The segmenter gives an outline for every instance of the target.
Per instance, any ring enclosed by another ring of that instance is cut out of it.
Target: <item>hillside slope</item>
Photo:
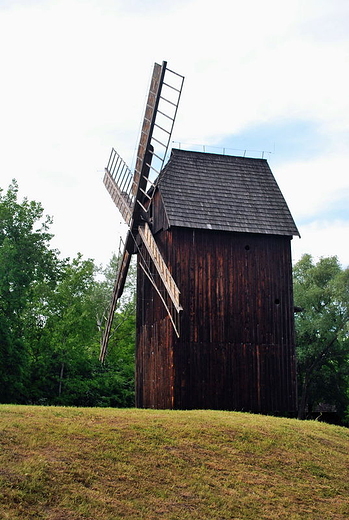
[[[324,424],[231,412],[203,411],[165,411],[126,409],[91,409],[0,405],[0,519],[92,520],[187,519],[233,520],[252,519],[313,519],[324,520],[349,518],[349,429]]]

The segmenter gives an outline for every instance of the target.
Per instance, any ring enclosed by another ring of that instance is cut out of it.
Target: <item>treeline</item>
[[[19,203],[17,182],[13,181],[6,193],[0,192],[0,403],[11,403],[92,406],[132,406],[134,402],[134,354],[135,334],[134,289],[132,285],[126,288],[125,297],[117,313],[112,334],[110,352],[106,363],[102,366],[99,361],[99,349],[102,327],[108,310],[116,266],[116,258],[112,259],[108,268],[101,272],[90,259],[85,260],[79,255],[73,259],[61,259],[58,251],[51,248],[50,243],[52,236],[49,232],[50,218],[45,216],[41,204],[25,199]],[[135,279],[131,275],[130,284]]]
[[[349,268],[342,269],[337,257],[322,258],[315,263],[310,255],[304,255],[295,265],[293,269],[294,283],[294,300],[300,311],[295,314],[296,336],[296,348],[299,394],[298,417],[302,419],[307,418],[325,417],[328,412],[332,413],[332,418],[336,416],[341,424],[349,424]]]
[[[73,259],[61,259],[58,251],[51,248],[50,219],[44,216],[42,204],[25,199],[19,203],[17,183],[13,181],[6,193],[0,192],[0,403],[11,403],[89,406],[134,406],[135,298],[135,273],[131,271],[124,296],[115,318],[106,364],[101,365],[98,359],[102,329],[107,315],[115,275],[117,258],[113,258],[104,272],[97,268],[92,259],[85,260],[79,255]],[[339,420],[344,424],[349,422],[349,269],[343,269],[335,257],[320,259],[316,264],[310,255],[305,255],[294,267],[294,298],[298,311],[295,316],[299,394],[299,418],[314,417],[327,409],[335,410]]]

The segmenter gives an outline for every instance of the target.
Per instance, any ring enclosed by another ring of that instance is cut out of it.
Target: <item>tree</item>
[[[13,180],[6,194],[0,189],[0,376],[1,380],[0,397],[1,402],[25,402],[28,388],[26,382],[27,371],[29,359],[25,346],[26,322],[25,317],[34,295],[36,284],[45,284],[49,286],[55,283],[58,263],[57,251],[49,249],[48,245],[52,237],[47,231],[52,219],[43,216],[43,209],[40,203],[24,199],[22,203],[18,203],[18,184]]]
[[[299,390],[300,399],[298,417],[302,419],[306,417],[306,410],[311,411],[314,406],[320,403],[335,405],[339,414],[344,417],[349,401],[348,389],[349,379],[349,269],[342,269],[336,257],[322,258],[315,264],[310,255],[304,255],[294,267],[294,303],[302,309],[296,316],[296,336]]]
[[[128,289],[126,299],[118,310],[114,325],[113,344],[106,364],[102,366],[98,361],[103,318],[109,305],[113,282],[110,273],[112,269],[108,266],[106,274],[98,272],[92,260],[85,260],[79,255],[71,261],[67,259],[62,263],[59,280],[53,290],[43,299],[37,299],[38,306],[32,308],[33,320],[32,332],[28,340],[28,349],[31,361],[30,392],[31,402],[38,403],[85,406],[131,406],[134,402],[134,311],[132,307],[133,297]],[[112,258],[111,265],[116,262]]]
[[[36,334],[28,338],[28,349],[31,353],[31,394],[34,399],[47,399],[50,403],[71,404],[77,404],[78,396],[83,395],[91,375],[91,365],[90,361],[93,357],[95,345],[98,341],[98,330],[94,317],[95,313],[94,304],[92,296],[96,282],[94,277],[95,269],[93,260],[83,260],[81,254],[71,261],[67,259],[62,261],[59,279],[54,288],[41,303],[41,308],[36,308]]]
[[[51,235],[48,230],[52,219],[43,216],[42,204],[25,199],[18,203],[18,187],[14,180],[4,195],[0,189],[0,402],[101,406],[133,406],[134,386],[134,357],[135,333],[134,276],[129,276],[123,299],[117,310],[107,363],[102,367],[98,358],[101,334],[110,299],[117,261],[114,257],[104,273],[97,269],[92,259],[84,260],[79,253],[74,259],[60,259],[58,251],[50,248]]]
[[[114,388],[113,393],[109,392],[110,396],[103,399],[112,406],[134,406],[135,368],[135,346],[136,324],[136,268],[132,260],[125,285],[123,294],[118,303],[114,318],[109,341],[109,345],[106,360],[101,369],[103,372],[104,381],[110,388]],[[120,260],[115,254],[104,271],[104,279],[99,286],[99,296],[98,300],[103,303],[100,307],[100,313],[101,335],[102,335],[105,322],[107,318],[118,265]]]

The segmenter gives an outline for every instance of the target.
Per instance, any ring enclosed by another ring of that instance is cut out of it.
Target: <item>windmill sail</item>
[[[108,191],[126,223],[130,226],[132,218],[133,201],[130,195],[130,189],[133,181],[133,177],[131,172],[124,161],[114,149],[112,149],[104,177],[103,181]]]
[[[179,302],[179,292],[169,280],[170,274],[162,258],[159,261],[160,252],[156,253],[155,244],[148,225],[146,232],[143,222],[148,220],[148,213],[152,197],[150,188],[155,186],[164,164],[167,154],[184,81],[184,77],[167,68],[167,63],[163,61],[162,65],[155,63],[151,80],[143,121],[137,155],[135,170],[133,175],[119,154],[113,149],[109,159],[104,178],[104,183],[113,200],[130,229],[128,235],[115,282],[109,314],[102,339],[100,359],[103,363],[106,354],[108,341],[118,298],[121,297],[129,266],[131,254],[135,251],[135,238],[140,235],[148,251],[149,260],[141,265],[149,273],[149,262],[153,263],[159,275],[160,283],[154,285],[161,296],[175,329],[178,335],[178,325],[173,316],[181,310]]]
[[[140,253],[140,265],[155,288],[165,306],[177,335],[179,338],[179,322],[178,318],[181,311],[183,310],[180,304],[180,292],[160,252],[147,223],[142,224],[144,225],[139,226],[138,231],[144,245],[147,253]]]
[[[105,358],[107,350],[108,342],[110,334],[118,299],[123,290],[131,258],[131,254],[125,248],[123,254],[123,255],[119,257],[119,262],[116,279],[115,280],[114,287],[110,304],[109,311],[101,343],[100,356],[100,361],[103,362]]]
[[[159,97],[166,68],[166,62],[161,66],[155,62],[152,76],[144,117],[141,132],[134,175],[133,188],[133,192],[137,197],[137,190],[145,161],[144,161],[147,150],[149,150],[149,146],[155,122],[155,116],[159,101]]]
[[[138,230],[144,244],[160,277],[162,282],[166,289],[178,312],[180,312],[182,309],[179,302],[179,296],[180,292],[171,274],[166,265],[154,239],[149,227],[147,223],[143,224],[145,225],[139,226]]]

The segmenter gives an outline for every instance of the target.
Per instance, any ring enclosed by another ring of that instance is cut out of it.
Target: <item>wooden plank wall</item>
[[[173,387],[174,383],[173,358],[173,344],[169,339],[172,335],[172,325],[167,317],[166,311],[158,295],[140,267],[138,265],[137,274],[137,323],[136,346],[136,407],[164,409],[169,408],[174,408],[174,397]]]
[[[138,304],[137,395],[147,395],[147,399],[138,397],[137,405],[170,408],[205,408],[271,412],[293,411],[296,407],[296,390],[293,307],[290,241],[289,237],[220,232],[177,228],[157,233],[157,242],[181,291],[181,303],[183,307],[180,339],[174,335],[160,300],[139,272],[139,294],[143,303]]]

